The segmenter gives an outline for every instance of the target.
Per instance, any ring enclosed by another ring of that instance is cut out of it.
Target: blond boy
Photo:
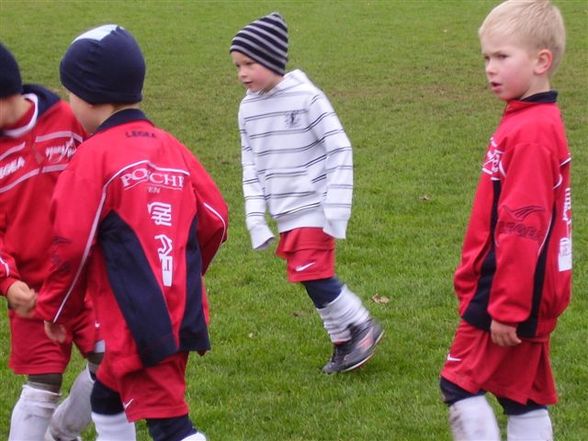
[[[549,357],[550,337],[558,318],[570,301],[572,268],[571,257],[571,223],[570,158],[564,128],[556,101],[557,93],[551,89],[551,77],[564,54],[565,32],[560,11],[547,0],[533,1],[509,0],[495,7],[486,18],[479,31],[487,79],[492,92],[506,103],[503,118],[490,140],[463,246],[462,259],[456,271],[454,281],[461,319],[441,374],[441,389],[448,407],[451,429],[456,440],[499,440],[500,433],[494,414],[483,395],[488,391],[496,396],[508,417],[507,432],[508,440],[553,440],[552,427],[547,407],[558,400]]]

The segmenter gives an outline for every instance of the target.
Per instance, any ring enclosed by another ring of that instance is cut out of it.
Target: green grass
[[[148,63],[144,108],[151,118],[191,147],[215,178],[231,207],[230,237],[207,276],[213,317],[211,329],[213,351],[204,358],[192,357],[188,372],[188,396],[192,419],[215,441],[329,441],[450,440],[445,409],[440,400],[436,381],[457,321],[452,279],[485,147],[504,107],[486,89],[476,29],[495,1],[263,1],[207,2],[185,1],[0,1],[0,39],[18,55],[24,79],[59,89],[58,62],[72,39],[83,30],[112,21],[127,27],[139,39]],[[301,68],[329,95],[354,145],[355,179],[354,209],[348,240],[338,243],[338,272],[388,330],[375,359],[357,373],[329,378],[318,373],[331,351],[319,319],[302,288],[285,283],[284,266],[271,252],[253,253],[244,224],[236,111],[243,92],[227,54],[230,40],[243,25],[274,10],[281,11],[290,25],[290,69]],[[555,80],[573,154],[575,273],[573,302],[553,336],[553,363],[561,401],[552,411],[557,440],[588,440],[585,411],[588,400],[587,264],[588,124],[585,107],[588,100],[588,6],[585,1],[559,0],[568,30],[568,51]],[[11,409],[21,388],[7,367],[8,327],[4,316],[0,319],[0,440],[7,437]],[[391,298],[388,304],[374,304],[370,299],[376,293]],[[139,440],[148,439],[144,424],[139,424]],[[82,364],[76,355],[73,371]],[[65,390],[73,380],[70,372]]]

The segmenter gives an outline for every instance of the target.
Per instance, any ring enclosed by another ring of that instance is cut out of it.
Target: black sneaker
[[[330,360],[322,369],[322,373],[331,374],[341,372],[347,372],[358,368],[364,364],[373,356],[376,346],[381,339],[384,332],[379,324],[374,319],[370,319],[359,325],[350,325],[351,339],[348,341],[340,344],[334,345],[334,351]]]

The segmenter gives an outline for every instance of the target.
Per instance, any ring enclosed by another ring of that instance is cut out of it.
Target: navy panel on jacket
[[[187,351],[205,351],[210,349],[209,337],[202,304],[202,261],[197,234],[197,218],[195,217],[190,228],[190,232],[186,248],[186,254],[187,280],[186,305],[184,315],[179,329],[180,350]]]
[[[480,276],[477,289],[474,296],[463,315],[462,318],[470,324],[479,328],[490,331],[490,327],[492,318],[488,312],[488,307],[492,285],[496,269],[496,260],[494,240],[494,235],[496,228],[498,216],[497,209],[501,191],[500,181],[494,181],[494,197],[491,218],[491,226],[490,249],[482,264]],[[545,245],[539,256],[534,276],[534,281],[532,303],[529,317],[524,321],[517,325],[517,336],[530,338],[535,336],[538,322],[539,308],[541,301],[545,276],[545,268],[549,244],[554,222],[552,222],[545,241]],[[555,209],[552,218],[555,218]]]
[[[523,337],[531,337],[535,336],[538,323],[539,309],[541,302],[544,282],[546,274],[546,264],[548,251],[555,222],[552,221],[545,241],[545,245],[541,251],[538,260],[536,270],[534,276],[534,281],[532,303],[531,312],[529,318],[525,321],[519,324],[517,330],[517,334]],[[556,213],[555,206],[552,215],[552,219],[555,219]]]
[[[501,189],[500,181],[493,181],[493,187],[494,191],[490,223],[491,223],[491,230],[489,250],[482,264],[477,290],[462,317],[467,322],[476,327],[489,331],[492,319],[488,312],[488,308],[492,284],[496,270],[495,236],[494,235],[498,219],[498,202],[500,197]]]
[[[152,366],[178,351],[178,346],[175,339],[171,322],[164,297],[156,278],[152,271],[138,239],[134,232],[116,213],[112,211],[101,224],[99,234],[99,239],[105,258],[109,281],[119,306],[137,346],[138,352],[144,366]]]

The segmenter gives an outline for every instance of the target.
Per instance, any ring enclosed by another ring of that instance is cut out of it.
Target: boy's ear
[[[552,64],[553,56],[552,52],[548,49],[541,49],[537,54],[535,69],[535,73],[539,75],[546,74],[544,73],[548,72]]]

